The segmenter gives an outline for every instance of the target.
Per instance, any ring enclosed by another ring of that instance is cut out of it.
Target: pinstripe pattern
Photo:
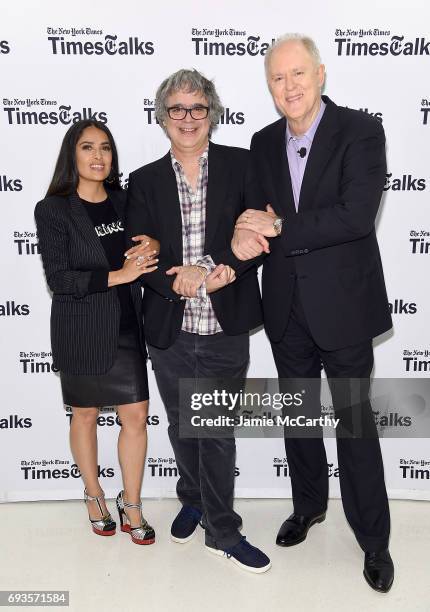
[[[54,364],[60,371],[71,374],[101,374],[110,369],[116,356],[120,321],[120,306],[115,287],[102,290],[96,280],[108,273],[109,265],[103,249],[88,215],[77,196],[50,196],[36,205],[35,214],[41,256],[48,285],[53,294],[51,313],[51,342]],[[124,219],[125,194],[121,192],[110,192],[109,195],[120,219]],[[131,294],[138,313],[139,326],[142,326],[141,311],[141,291],[139,283],[133,283]]]

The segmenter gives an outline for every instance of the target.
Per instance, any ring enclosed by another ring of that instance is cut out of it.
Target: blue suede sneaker
[[[246,537],[242,536],[241,540],[235,545],[229,548],[223,549],[219,549],[206,543],[206,548],[211,552],[232,561],[244,570],[254,573],[263,573],[267,571],[271,568],[271,563],[269,558],[261,551],[246,541]]]
[[[195,533],[196,529],[199,524],[201,525],[202,512],[196,508],[186,505],[184,505],[174,520],[171,527],[171,538],[174,542],[181,543],[185,543],[191,540]]]

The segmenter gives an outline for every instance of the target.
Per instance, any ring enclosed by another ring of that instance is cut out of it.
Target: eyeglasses
[[[205,119],[208,115],[209,111],[209,107],[201,105],[188,108],[180,106],[174,106],[167,108],[167,112],[170,118],[174,120],[182,120],[186,118],[188,112],[192,118],[196,120],[200,120]]]

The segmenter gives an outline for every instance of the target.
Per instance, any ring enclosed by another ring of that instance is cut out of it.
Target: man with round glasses
[[[178,105],[167,108],[167,112],[170,118],[174,120],[181,120],[185,119],[188,112],[192,119],[199,120],[206,119],[208,115],[209,111],[209,107],[203,105],[197,104],[189,108]]]
[[[205,529],[205,543],[208,550],[234,562],[242,568],[254,573],[266,572],[271,566],[269,558],[240,535],[241,518],[233,509],[235,462],[235,437],[182,437],[179,427],[181,408],[179,379],[234,379],[240,385],[246,374],[249,358],[249,331],[262,323],[261,303],[255,263],[243,262],[234,256],[230,245],[237,217],[247,208],[254,207],[256,190],[249,167],[249,152],[243,149],[218,145],[209,141],[223,111],[213,83],[195,70],[179,70],[160,85],[156,95],[155,110],[157,119],[170,141],[170,151],[162,158],[131,173],[129,181],[128,233],[131,237],[142,233],[157,237],[161,245],[159,267],[145,285],[144,296],[145,335],[159,390],[165,406],[169,423],[168,431],[179,472],[177,492],[182,508],[170,527],[172,540],[179,543],[189,542],[200,523]],[[252,243],[249,248],[257,255],[259,250]],[[263,246],[268,242],[262,237]]]

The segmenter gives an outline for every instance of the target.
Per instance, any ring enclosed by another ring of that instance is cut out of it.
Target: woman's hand
[[[153,254],[149,259],[141,262],[136,261],[134,258],[126,259],[121,269],[114,271],[110,271],[108,277],[108,288],[116,285],[129,283],[134,281],[143,274],[152,272],[158,268],[157,264],[158,261]]]
[[[205,284],[207,293],[210,294],[235,281],[236,277],[235,272],[231,267],[223,264],[218,264],[216,267],[206,278]]]
[[[132,237],[132,241],[133,241],[139,244],[127,250],[124,255],[128,259],[137,259],[139,266],[146,260],[158,255],[160,251],[160,245],[159,241],[146,235],[139,235]]]

